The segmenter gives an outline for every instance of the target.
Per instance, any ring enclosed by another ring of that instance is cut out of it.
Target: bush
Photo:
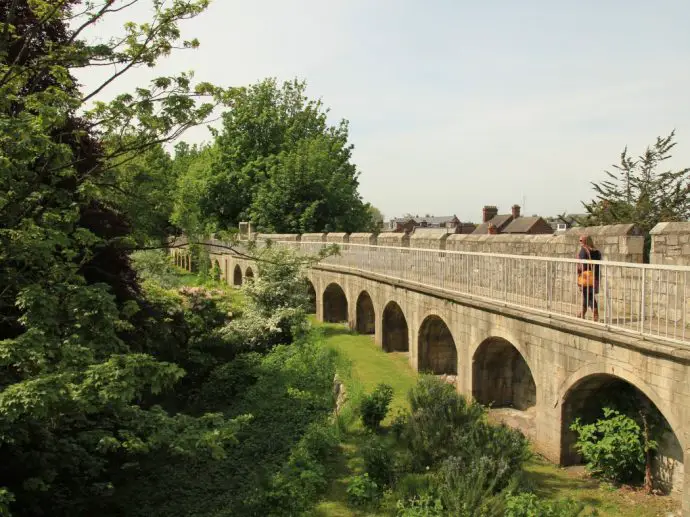
[[[389,486],[393,483],[395,476],[395,463],[393,454],[390,448],[383,439],[374,436],[371,440],[362,447],[362,453],[366,471],[373,480],[381,487],[385,487]]]
[[[468,465],[478,462],[482,458],[492,461],[494,465],[502,464],[505,468],[495,468],[496,484],[496,491],[503,489],[513,477],[520,473],[523,465],[530,455],[527,439],[518,431],[502,426],[493,426],[486,421],[484,407],[474,402],[469,402],[455,391],[453,387],[433,377],[423,377],[409,395],[412,410],[402,435],[413,457],[413,468],[418,471],[436,467],[447,458],[456,456],[461,463]]]
[[[399,517],[441,517],[445,515],[442,503],[441,503],[440,499],[434,498],[428,495],[423,495],[418,497],[414,497],[405,501],[399,500],[396,505],[396,515]]]
[[[484,410],[481,405],[466,401],[464,397],[458,395],[452,386],[430,376],[423,376],[409,395],[411,412],[407,420],[407,426],[403,433],[403,437],[413,455],[415,470],[423,470],[454,454],[456,449],[454,436],[477,424],[484,417]]]
[[[617,482],[638,482],[642,480],[646,463],[644,438],[640,427],[634,419],[615,410],[607,407],[603,409],[604,416],[592,424],[583,424],[578,417],[569,428],[579,435],[575,446],[577,451],[585,460],[588,471],[595,475],[607,480]],[[647,446],[651,450],[655,450],[658,444],[654,441],[648,441]]]
[[[201,387],[197,403],[198,407],[202,409],[215,409],[228,407],[251,386],[258,380],[258,369],[260,365],[262,356],[256,353],[247,353],[239,355],[232,361],[223,364],[212,370],[208,378]]]
[[[375,431],[379,429],[380,424],[387,415],[390,403],[393,397],[393,389],[389,385],[381,383],[377,385],[373,392],[369,395],[364,396],[360,404],[360,410],[363,423],[366,428]]]
[[[353,476],[348,483],[347,489],[348,499],[353,506],[363,507],[371,505],[379,501],[381,494],[378,486],[375,481],[372,480],[367,473],[361,475]]]
[[[576,517],[580,516],[585,506],[570,499],[558,501],[549,501],[541,500],[535,495],[531,493],[522,493],[517,495],[509,496],[506,501],[505,506],[505,517]],[[588,515],[596,515],[596,513],[591,513]]]
[[[223,330],[223,335],[234,348],[242,350],[250,350],[265,352],[280,344],[287,344],[305,337],[309,328],[307,317],[308,298],[305,288],[303,273],[303,262],[293,251],[284,249],[270,249],[264,251],[261,256],[262,261],[260,275],[252,282],[246,283],[243,287],[246,301],[242,316],[230,322]]]
[[[274,476],[265,505],[265,511],[267,515],[292,515],[299,514],[309,509],[313,504],[315,499],[326,490],[328,483],[324,462],[336,449],[338,442],[332,426],[324,422],[313,422],[307,429],[301,440],[293,450],[288,461],[278,474]]]
[[[439,493],[443,506],[450,514],[462,517],[496,517],[503,516],[503,508],[504,498],[499,493],[498,483],[508,469],[507,463],[487,457],[480,457],[468,463],[457,457],[450,457],[442,464],[439,474]]]
[[[215,261],[212,268],[211,269],[210,273],[212,281],[217,282],[221,281],[221,270],[218,261]]]
[[[394,437],[398,440],[402,438],[405,430],[408,424],[408,414],[400,410],[399,409],[390,426],[391,431]]]
[[[166,289],[170,289],[179,285],[179,276],[170,255],[161,250],[134,251],[130,256],[135,270],[139,279],[143,281],[148,280],[156,282],[162,287]]]
[[[397,499],[401,501],[409,501],[418,496],[428,496],[434,500],[437,496],[437,487],[438,481],[434,473],[426,472],[424,473],[407,473],[400,475],[394,488],[394,492]]]

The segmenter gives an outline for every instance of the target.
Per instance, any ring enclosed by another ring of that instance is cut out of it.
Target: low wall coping
[[[690,222],[661,222],[656,225],[650,232],[651,235],[666,234],[690,234]]]
[[[327,234],[325,233],[304,233],[301,237],[301,242],[326,242],[326,238]]]
[[[363,233],[359,232],[357,233],[351,233],[349,237],[349,242],[355,244],[362,244],[375,245],[377,242],[377,235],[374,233]]]
[[[349,234],[344,232],[330,232],[326,234],[326,239],[325,237],[326,242],[341,243],[349,243]]]

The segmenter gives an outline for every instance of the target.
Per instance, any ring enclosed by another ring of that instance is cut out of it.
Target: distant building
[[[393,232],[410,232],[416,227],[418,223],[412,218],[394,218],[389,221],[387,226],[387,230]]]
[[[443,216],[407,217],[391,219],[386,226],[387,231],[396,232],[409,232],[416,228],[446,228],[449,233],[470,233],[477,227],[471,223],[463,223],[454,215],[449,216]]]
[[[586,220],[587,214],[567,214],[563,216],[553,217],[547,218],[547,221],[550,225],[555,233],[560,233],[565,231],[571,228],[581,226],[580,221]]]
[[[529,217],[520,217],[511,221],[503,231],[504,234],[549,234],[554,233],[553,229],[547,221],[541,217],[537,216],[531,216]]]
[[[476,235],[487,234],[550,234],[554,232],[553,228],[546,220],[539,216],[521,217],[521,208],[518,204],[511,206],[511,214],[498,214],[498,210],[496,206],[488,205],[483,207],[482,214],[482,223],[478,225],[472,233]]]

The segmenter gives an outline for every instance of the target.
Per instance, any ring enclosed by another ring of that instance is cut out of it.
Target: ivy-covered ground
[[[386,354],[374,345],[372,337],[351,332],[342,325],[319,323],[312,319],[315,328],[321,331],[325,346],[339,353],[339,373],[345,382],[350,400],[356,399],[363,391],[369,392],[380,382],[385,382],[395,388],[391,411],[384,422],[384,426],[390,424],[397,411],[408,407],[407,394],[416,384],[418,376],[410,367],[405,354],[397,353]],[[585,477],[581,469],[562,469],[536,456],[526,466],[528,478],[533,482],[535,494],[550,499],[572,498],[586,504],[587,511],[595,509],[601,517],[665,517],[678,510],[679,502],[669,497],[648,496],[637,490],[613,487]],[[363,511],[357,512],[348,505],[346,489],[348,478],[363,471],[363,461],[360,448],[366,440],[366,434],[357,420],[353,420],[343,437],[339,455],[331,464],[331,482],[328,494],[311,514],[315,517],[351,517],[363,515],[374,517],[389,514]]]

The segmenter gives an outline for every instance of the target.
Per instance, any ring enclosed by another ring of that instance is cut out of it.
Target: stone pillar
[[[385,305],[377,307],[375,303],[375,327],[374,340],[376,345],[381,349],[383,349],[383,313],[385,309]],[[384,299],[384,305],[386,302]]]
[[[651,245],[650,262],[654,264],[675,265],[687,266],[690,265],[690,222],[663,222],[656,225],[650,232],[652,241]]]
[[[316,319],[320,322],[324,322],[324,314],[323,305],[324,295],[323,291],[325,288],[320,280],[321,279],[312,278],[312,283],[313,283],[316,295]]]
[[[683,476],[683,515],[686,517],[690,517],[690,475]],[[690,461],[690,449],[685,449],[683,456],[683,465],[688,465]]]

